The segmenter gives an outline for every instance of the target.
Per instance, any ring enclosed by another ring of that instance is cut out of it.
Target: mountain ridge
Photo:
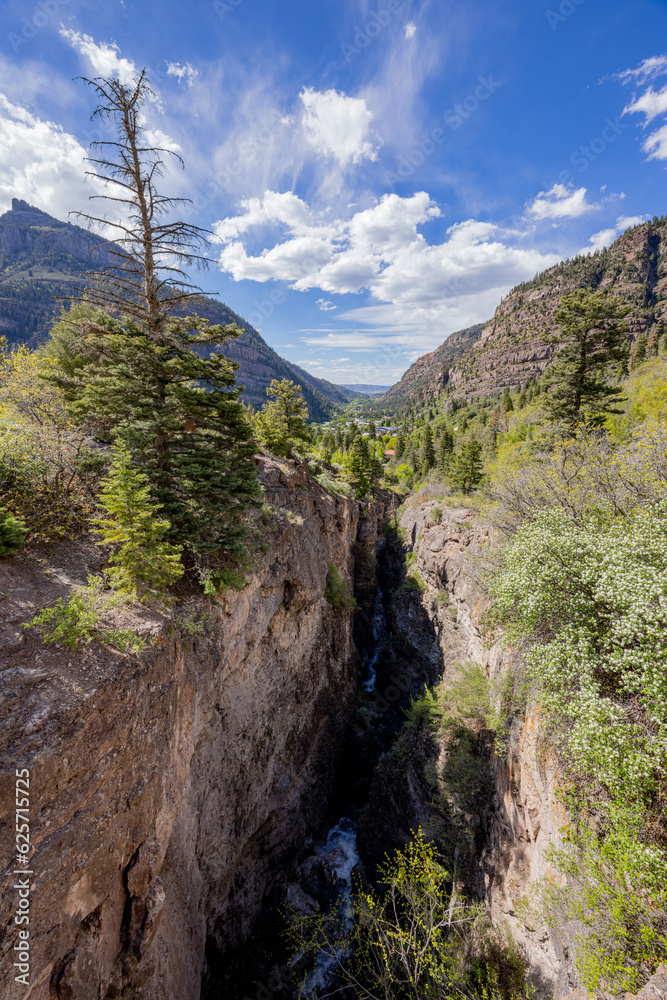
[[[463,399],[517,390],[532,379],[541,377],[560,345],[550,340],[557,332],[554,316],[562,297],[580,288],[609,291],[632,309],[628,317],[628,339],[633,343],[643,333],[652,347],[657,348],[657,339],[667,325],[667,216],[655,218],[628,229],[607,248],[561,262],[518,285],[503,299],[489,322],[454,333],[436,350],[419,358],[396,384],[381,399],[382,404],[398,408],[424,405],[437,400],[445,391],[454,398]]]
[[[12,209],[0,216],[0,335],[5,335],[10,344],[27,343],[32,349],[44,342],[61,306],[58,300],[77,293],[81,286],[83,272],[104,263],[105,250],[100,248],[102,237],[70,222],[63,222],[20,199],[12,198]],[[240,336],[224,344],[224,354],[240,365],[237,378],[243,388],[242,399],[257,409],[267,402],[266,389],[273,378],[290,380],[300,383],[312,420],[327,420],[359,393],[317,378],[277,354],[251,325],[227,305],[203,294],[197,305],[197,312],[211,322],[226,325],[234,323],[243,331]]]

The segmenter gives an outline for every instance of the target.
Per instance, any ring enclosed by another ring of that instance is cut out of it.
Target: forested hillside
[[[654,355],[667,323],[667,215],[626,230],[608,249],[565,261],[513,289],[498,307],[491,323],[452,334],[439,349],[420,358],[381,401],[394,410],[431,402],[445,392],[460,400],[517,390],[544,372],[558,348],[558,340],[551,340],[558,331],[554,316],[562,297],[577,289],[607,290],[629,308],[628,335],[631,343],[645,344]]]
[[[103,264],[106,251],[98,248],[101,237],[73,224],[60,221],[21,200],[13,199],[11,210],[0,217],[0,335],[5,335],[10,344],[24,343],[33,348],[44,342],[63,304],[59,298],[77,294],[83,272]],[[266,390],[272,379],[292,379],[302,385],[312,419],[322,420],[333,414],[339,406],[354,398],[355,393],[314,377],[279,356],[250,324],[223,303],[202,295],[198,309],[199,313],[213,324],[227,325],[234,323],[244,332],[239,339],[226,343],[225,354],[240,365],[238,380],[245,387],[242,398],[257,409],[266,402]]]

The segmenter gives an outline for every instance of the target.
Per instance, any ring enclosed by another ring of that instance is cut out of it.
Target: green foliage
[[[443,511],[440,506],[435,506],[431,511],[431,516],[436,524],[440,523],[442,517]]]
[[[325,598],[334,610],[349,611],[357,607],[356,601],[349,588],[335,564],[330,562],[328,568],[325,593]]]
[[[25,525],[19,520],[2,508],[0,508],[0,558],[4,558],[12,554],[21,548],[24,543],[26,531]]]
[[[207,570],[203,576],[202,581],[204,593],[209,596],[215,596],[226,590],[233,590],[240,593],[248,582],[243,571],[237,568],[225,567],[213,570]]]
[[[59,643],[72,649],[78,649],[81,644],[88,645],[94,640],[113,646],[123,651],[140,651],[144,648],[145,642],[131,630],[103,627],[101,621],[105,614],[112,610],[124,607],[125,600],[121,594],[102,594],[103,583],[99,577],[89,577],[87,586],[67,600],[59,599],[51,607],[43,609],[28,622],[23,627],[39,629],[45,643]]]
[[[422,462],[427,472],[435,466],[436,458],[434,446],[432,430],[428,423],[423,429],[422,434]]]
[[[581,976],[592,990],[600,985],[612,992],[635,988],[642,963],[667,959],[667,852],[661,830],[667,760],[667,507],[664,501],[639,507],[625,517],[595,508],[573,515],[558,507],[540,511],[520,528],[505,555],[505,566],[491,587],[496,602],[490,620],[503,626],[508,642],[516,646],[530,642],[525,658],[534,694],[540,700],[565,776],[562,786],[575,827],[569,846],[552,855],[558,870],[578,877],[568,884],[568,894],[548,884],[542,896],[553,920],[562,919],[563,910],[583,921],[586,928],[578,958]],[[598,816],[594,827],[590,822],[593,809]]]
[[[407,575],[402,588],[408,593],[427,593],[428,588],[426,583],[416,569]]]
[[[483,464],[481,456],[482,448],[481,444],[474,439],[465,443],[452,459],[449,468],[449,477],[452,488],[467,494],[471,493],[479,485],[483,478]]]
[[[169,541],[186,544],[198,554],[220,551],[240,553],[247,530],[244,515],[248,508],[257,505],[258,486],[250,427],[235,384],[237,365],[213,349],[240,332],[234,327],[210,327],[198,317],[167,317],[156,335],[132,318],[114,319],[100,310],[78,304],[54,326],[48,350],[56,368],[47,377],[62,390],[70,415],[79,423],[94,423],[100,432],[125,445],[150,484],[152,494],[170,525]],[[205,356],[196,352],[199,344],[209,352]]]
[[[627,325],[623,321],[630,311],[630,307],[622,307],[618,299],[602,292],[591,292],[580,289],[563,298],[555,315],[555,322],[561,326],[561,333],[551,341],[562,344],[544,378],[544,387],[549,391],[543,397],[543,407],[548,418],[564,425],[571,435],[583,420],[595,423],[601,422],[601,415],[616,411],[622,396],[622,390],[609,382],[610,377],[620,375],[627,360]]]
[[[113,587],[141,598],[149,594],[164,598],[170,585],[180,578],[184,571],[181,559],[182,546],[167,542],[169,523],[159,517],[160,507],[151,499],[150,488],[146,477],[133,462],[128,450],[123,447],[116,447],[110,470],[98,498],[99,503],[108,516],[95,519],[105,544],[120,546],[108,561],[114,567],[108,575]]]
[[[412,841],[386,861],[379,872],[380,890],[356,888],[353,894],[354,921],[351,927],[347,912],[318,913],[310,917],[294,916],[287,936],[295,950],[312,958],[322,951],[337,955],[340,980],[361,1000],[440,1000],[444,997],[490,1000],[511,1000],[525,996],[526,964],[518,952],[490,927],[481,905],[468,902],[454,890],[448,891],[449,875],[440,863],[432,845],[419,830]],[[347,950],[340,949],[340,941],[347,938]],[[306,997],[305,984],[297,995]]]
[[[275,455],[287,456],[297,440],[311,441],[310,429],[305,421],[308,417],[308,408],[303,398],[301,386],[287,379],[280,380],[273,379],[266,391],[267,395],[273,397],[272,401],[265,404],[256,419],[257,435],[261,444]]]

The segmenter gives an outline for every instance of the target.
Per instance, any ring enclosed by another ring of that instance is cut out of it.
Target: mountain
[[[340,387],[356,394],[367,395],[377,395],[385,393],[389,390],[390,386],[385,386],[366,384],[344,384]]]
[[[381,404],[391,411],[395,411],[407,406],[419,406],[439,396],[447,385],[450,370],[456,363],[460,356],[466,352],[480,336],[485,326],[483,322],[450,335],[444,343],[434,351],[419,358],[405,373],[399,383],[390,388],[382,398]]]
[[[12,199],[12,209],[0,217],[0,335],[5,335],[10,344],[25,343],[34,348],[44,341],[62,305],[56,298],[75,294],[83,281],[82,272],[105,263],[107,250],[99,248],[100,236],[78,226],[60,221],[19,199]],[[235,323],[244,331],[238,338],[225,344],[224,353],[239,364],[238,381],[245,387],[241,397],[257,409],[267,401],[266,388],[272,379],[290,379],[301,384],[311,418],[325,421],[359,393],[316,378],[278,355],[253,327],[224,304],[203,295],[196,311],[214,323],[226,324]]]
[[[447,389],[456,399],[502,393],[506,388],[514,390],[543,373],[559,346],[546,341],[558,331],[553,316],[562,297],[579,288],[609,291],[632,309],[628,317],[628,338],[633,342],[641,332],[652,343],[667,324],[667,215],[626,230],[608,249],[562,262],[513,289],[500,304],[490,322],[453,335],[437,350],[420,358],[381,400],[394,409],[407,405],[421,405],[435,399]]]

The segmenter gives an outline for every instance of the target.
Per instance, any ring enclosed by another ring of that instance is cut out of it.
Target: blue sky
[[[92,0],[3,1],[0,40],[0,212],[19,196],[59,217],[85,208],[96,183],[83,177],[95,97],[75,76],[114,73],[127,80],[146,65],[158,99],[146,106],[146,126],[154,137],[182,153],[186,171],[171,171],[164,181],[169,192],[193,198],[184,217],[216,232],[209,253],[213,265],[200,283],[257,326],[273,348],[317,375],[338,382],[393,383],[414,359],[439,345],[452,331],[488,319],[507,290],[565,256],[610,243],[626,225],[667,211],[667,0],[359,0],[190,0],[109,0],[103,7]]]

